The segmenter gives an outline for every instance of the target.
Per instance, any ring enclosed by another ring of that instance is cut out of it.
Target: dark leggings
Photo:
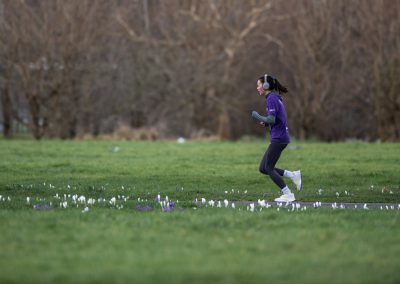
[[[276,143],[272,142],[269,146],[263,157],[263,158],[260,164],[259,171],[264,174],[269,175],[273,182],[281,189],[282,189],[287,186],[286,185],[282,178],[284,171],[281,169],[275,168],[275,166],[282,152],[286,147],[289,144],[284,144]]]

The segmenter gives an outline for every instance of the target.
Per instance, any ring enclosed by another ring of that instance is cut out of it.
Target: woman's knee
[[[269,175],[269,174],[273,169],[273,168],[266,166],[268,165],[261,164],[259,168],[260,173],[267,175]]]
[[[259,171],[260,173],[268,175],[267,170],[266,172],[266,168],[262,163],[259,167]]]

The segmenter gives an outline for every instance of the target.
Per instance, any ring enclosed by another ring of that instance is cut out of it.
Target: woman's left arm
[[[263,123],[271,125],[275,123],[275,116],[269,115],[268,116],[264,116],[260,115],[257,111],[252,111],[252,117],[258,120]]]

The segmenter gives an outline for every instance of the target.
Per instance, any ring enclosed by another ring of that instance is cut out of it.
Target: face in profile
[[[263,85],[263,84],[259,79],[257,82],[257,90],[260,96],[264,96],[266,94],[266,90],[264,90]]]

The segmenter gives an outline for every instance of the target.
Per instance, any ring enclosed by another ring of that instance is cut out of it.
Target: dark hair
[[[287,88],[280,83],[275,77],[268,75],[267,76],[267,81],[269,84],[269,90],[274,91],[272,90],[278,91],[279,94],[288,92]],[[258,80],[260,80],[263,85],[265,81],[265,76],[261,76]]]

